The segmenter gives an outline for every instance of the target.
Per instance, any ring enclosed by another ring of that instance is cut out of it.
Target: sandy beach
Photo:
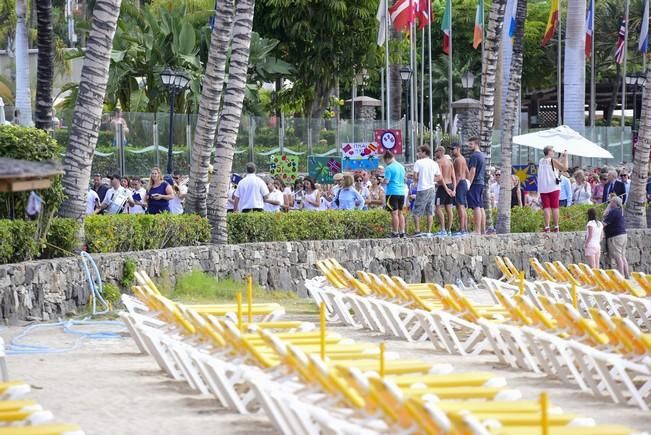
[[[103,340],[86,340],[78,349],[63,353],[7,356],[11,379],[21,379],[34,386],[30,398],[36,399],[47,409],[53,411],[58,421],[80,424],[88,435],[149,434],[167,435],[196,433],[247,434],[276,433],[264,415],[242,416],[222,409],[213,398],[195,395],[184,383],[168,379],[150,356],[140,354],[132,339],[126,338]],[[609,401],[595,398],[571,386],[563,386],[560,382],[537,375],[496,366],[496,359],[492,355],[468,357],[456,356],[435,352],[428,342],[412,343],[376,336],[365,331],[357,331],[347,327],[334,326],[330,328],[357,340],[387,343],[387,350],[398,352],[403,358],[417,358],[437,363],[451,363],[457,372],[470,371],[491,371],[506,378],[510,387],[520,389],[525,399],[536,399],[543,390],[549,391],[552,403],[567,411],[594,418],[599,424],[624,424],[639,430],[651,430],[651,414],[632,407],[613,404]],[[55,347],[70,346],[76,338],[70,334],[64,334],[61,329],[36,332],[28,338],[29,342]],[[22,330],[18,327],[4,328],[0,334],[7,341]],[[316,316],[308,316],[309,320],[317,321]]]

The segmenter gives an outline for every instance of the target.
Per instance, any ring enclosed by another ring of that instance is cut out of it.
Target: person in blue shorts
[[[470,182],[470,187],[467,196],[468,207],[473,210],[474,231],[476,235],[485,233],[486,220],[483,199],[485,179],[485,156],[480,150],[480,142],[478,137],[473,137],[468,140],[472,153],[468,161],[468,166],[469,170],[468,179]]]
[[[386,151],[383,157],[385,163],[384,180],[386,199],[386,209],[391,213],[392,219],[392,231],[391,238],[405,237],[405,219],[402,210],[405,203],[405,195],[406,191],[405,176],[406,174],[404,166],[395,160],[393,153]]]
[[[461,144],[455,141],[452,146],[453,165],[457,182],[456,191],[454,201],[459,219],[459,228],[458,235],[460,235],[468,233],[467,216],[466,211],[468,204],[467,199],[467,195],[469,187],[468,176],[468,166],[466,160],[461,151]]]

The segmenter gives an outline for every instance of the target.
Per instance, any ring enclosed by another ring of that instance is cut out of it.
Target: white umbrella
[[[567,126],[564,125],[559,127],[543,131],[539,131],[518,136],[513,137],[513,143],[538,149],[543,149],[547,146],[552,146],[556,152],[560,152],[567,151],[568,154],[588,158],[595,158],[612,159],[613,155],[607,150],[587,139],[577,132]]]

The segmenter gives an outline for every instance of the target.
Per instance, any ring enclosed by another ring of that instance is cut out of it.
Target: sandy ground
[[[9,373],[12,380],[24,380],[33,386],[29,397],[38,401],[43,407],[52,411],[58,422],[75,423],[80,425],[87,435],[162,435],[185,434],[268,434],[275,433],[271,425],[264,416],[243,416],[225,410],[213,399],[196,395],[182,382],[178,382],[166,377],[150,356],[140,354],[134,342],[128,338],[113,340],[86,340],[78,350],[59,354],[21,355],[8,356]],[[59,330],[41,331],[29,337],[27,342],[54,347],[68,347],[76,338]],[[5,341],[21,331],[14,327],[0,331]]]
[[[194,395],[185,384],[166,378],[151,357],[140,354],[130,338],[108,340],[87,340],[76,350],[59,354],[17,355],[7,357],[11,379],[23,379],[33,386],[31,397],[53,412],[60,422],[79,423],[88,435],[115,434],[197,434],[201,433],[238,434],[262,434],[275,432],[263,416],[242,416],[223,410],[213,399]],[[525,399],[536,399],[543,390],[549,391],[552,402],[566,411],[592,417],[602,424],[624,424],[639,430],[651,430],[651,413],[601,400],[570,386],[563,386],[557,381],[529,373],[496,366],[496,359],[492,356],[464,357],[435,352],[428,342],[412,343],[376,336],[366,331],[357,331],[347,327],[334,326],[330,328],[357,340],[387,342],[387,350],[397,352],[404,358],[416,358],[438,363],[451,363],[457,371],[491,371],[506,378],[510,387],[520,389]],[[42,331],[31,335],[28,342],[56,347],[69,346],[76,338],[59,330]],[[12,327],[1,330],[0,335],[6,340],[20,332],[22,328]],[[317,320],[317,316],[300,316],[301,319]]]

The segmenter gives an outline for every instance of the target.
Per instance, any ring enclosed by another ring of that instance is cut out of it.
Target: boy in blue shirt
[[[395,160],[393,153],[386,151],[383,157],[385,162],[384,181],[386,197],[386,209],[391,213],[392,219],[392,231],[391,238],[405,237],[405,219],[402,211],[405,201],[406,188],[405,179],[406,172],[404,166]]]

